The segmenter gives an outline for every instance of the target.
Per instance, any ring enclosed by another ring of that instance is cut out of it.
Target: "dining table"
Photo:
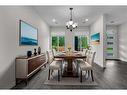
[[[86,54],[85,56],[84,53],[80,51],[81,52],[75,51],[71,52],[67,52],[57,53],[58,54],[54,55],[54,58],[61,58],[67,62],[67,66],[65,66],[65,68],[63,72],[62,77],[77,77],[78,75],[76,71],[73,67],[73,63],[75,59],[85,59],[86,58]],[[77,62],[77,64],[78,64],[78,63]]]

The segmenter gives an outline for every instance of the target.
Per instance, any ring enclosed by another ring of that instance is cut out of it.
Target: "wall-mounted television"
[[[20,21],[20,38],[19,36],[20,45],[38,45],[38,29],[27,23],[21,20]]]

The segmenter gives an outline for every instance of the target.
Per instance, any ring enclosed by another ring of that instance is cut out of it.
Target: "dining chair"
[[[50,80],[50,75],[52,75],[53,71],[56,70],[58,71],[58,81],[60,81],[60,75],[61,67],[60,62],[62,62],[58,60],[54,60],[54,57],[52,49],[51,51],[47,51],[47,54],[49,66],[49,71],[48,80]]]
[[[86,60],[87,56],[86,58],[82,59],[79,58],[74,60],[76,67],[77,74],[79,72],[78,68],[79,70],[79,65],[82,61],[86,61]],[[82,54],[86,56],[87,52],[90,52],[86,49],[83,49]]]
[[[88,49],[83,49],[83,51],[86,55]]]
[[[91,51],[90,50],[88,57],[86,61],[82,61],[79,65],[80,73],[80,82],[82,82],[82,75],[83,71],[91,71],[91,75],[92,81],[94,81],[93,72],[93,65],[95,56],[95,52]]]
[[[64,59],[62,58],[54,58],[54,60],[58,61],[62,61],[60,62],[61,70],[61,76],[63,71],[64,66],[63,68],[64,64]],[[54,56],[58,54],[58,52],[54,49],[52,49],[53,55]]]

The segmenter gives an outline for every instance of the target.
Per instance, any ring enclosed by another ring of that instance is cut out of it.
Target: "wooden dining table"
[[[81,52],[66,52],[62,53],[59,53],[54,56],[54,58],[61,58],[65,60],[66,62],[67,60],[67,64],[66,69],[65,68],[62,76],[65,77],[75,77],[79,76],[76,74],[76,70],[73,69],[73,61],[76,59],[84,59],[87,57]]]

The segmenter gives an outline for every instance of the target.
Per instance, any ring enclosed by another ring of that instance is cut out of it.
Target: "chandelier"
[[[73,8],[70,8],[70,22],[69,20],[66,24],[67,29],[69,29],[71,31],[76,28],[77,28],[78,24],[73,22],[72,17],[72,12]]]

